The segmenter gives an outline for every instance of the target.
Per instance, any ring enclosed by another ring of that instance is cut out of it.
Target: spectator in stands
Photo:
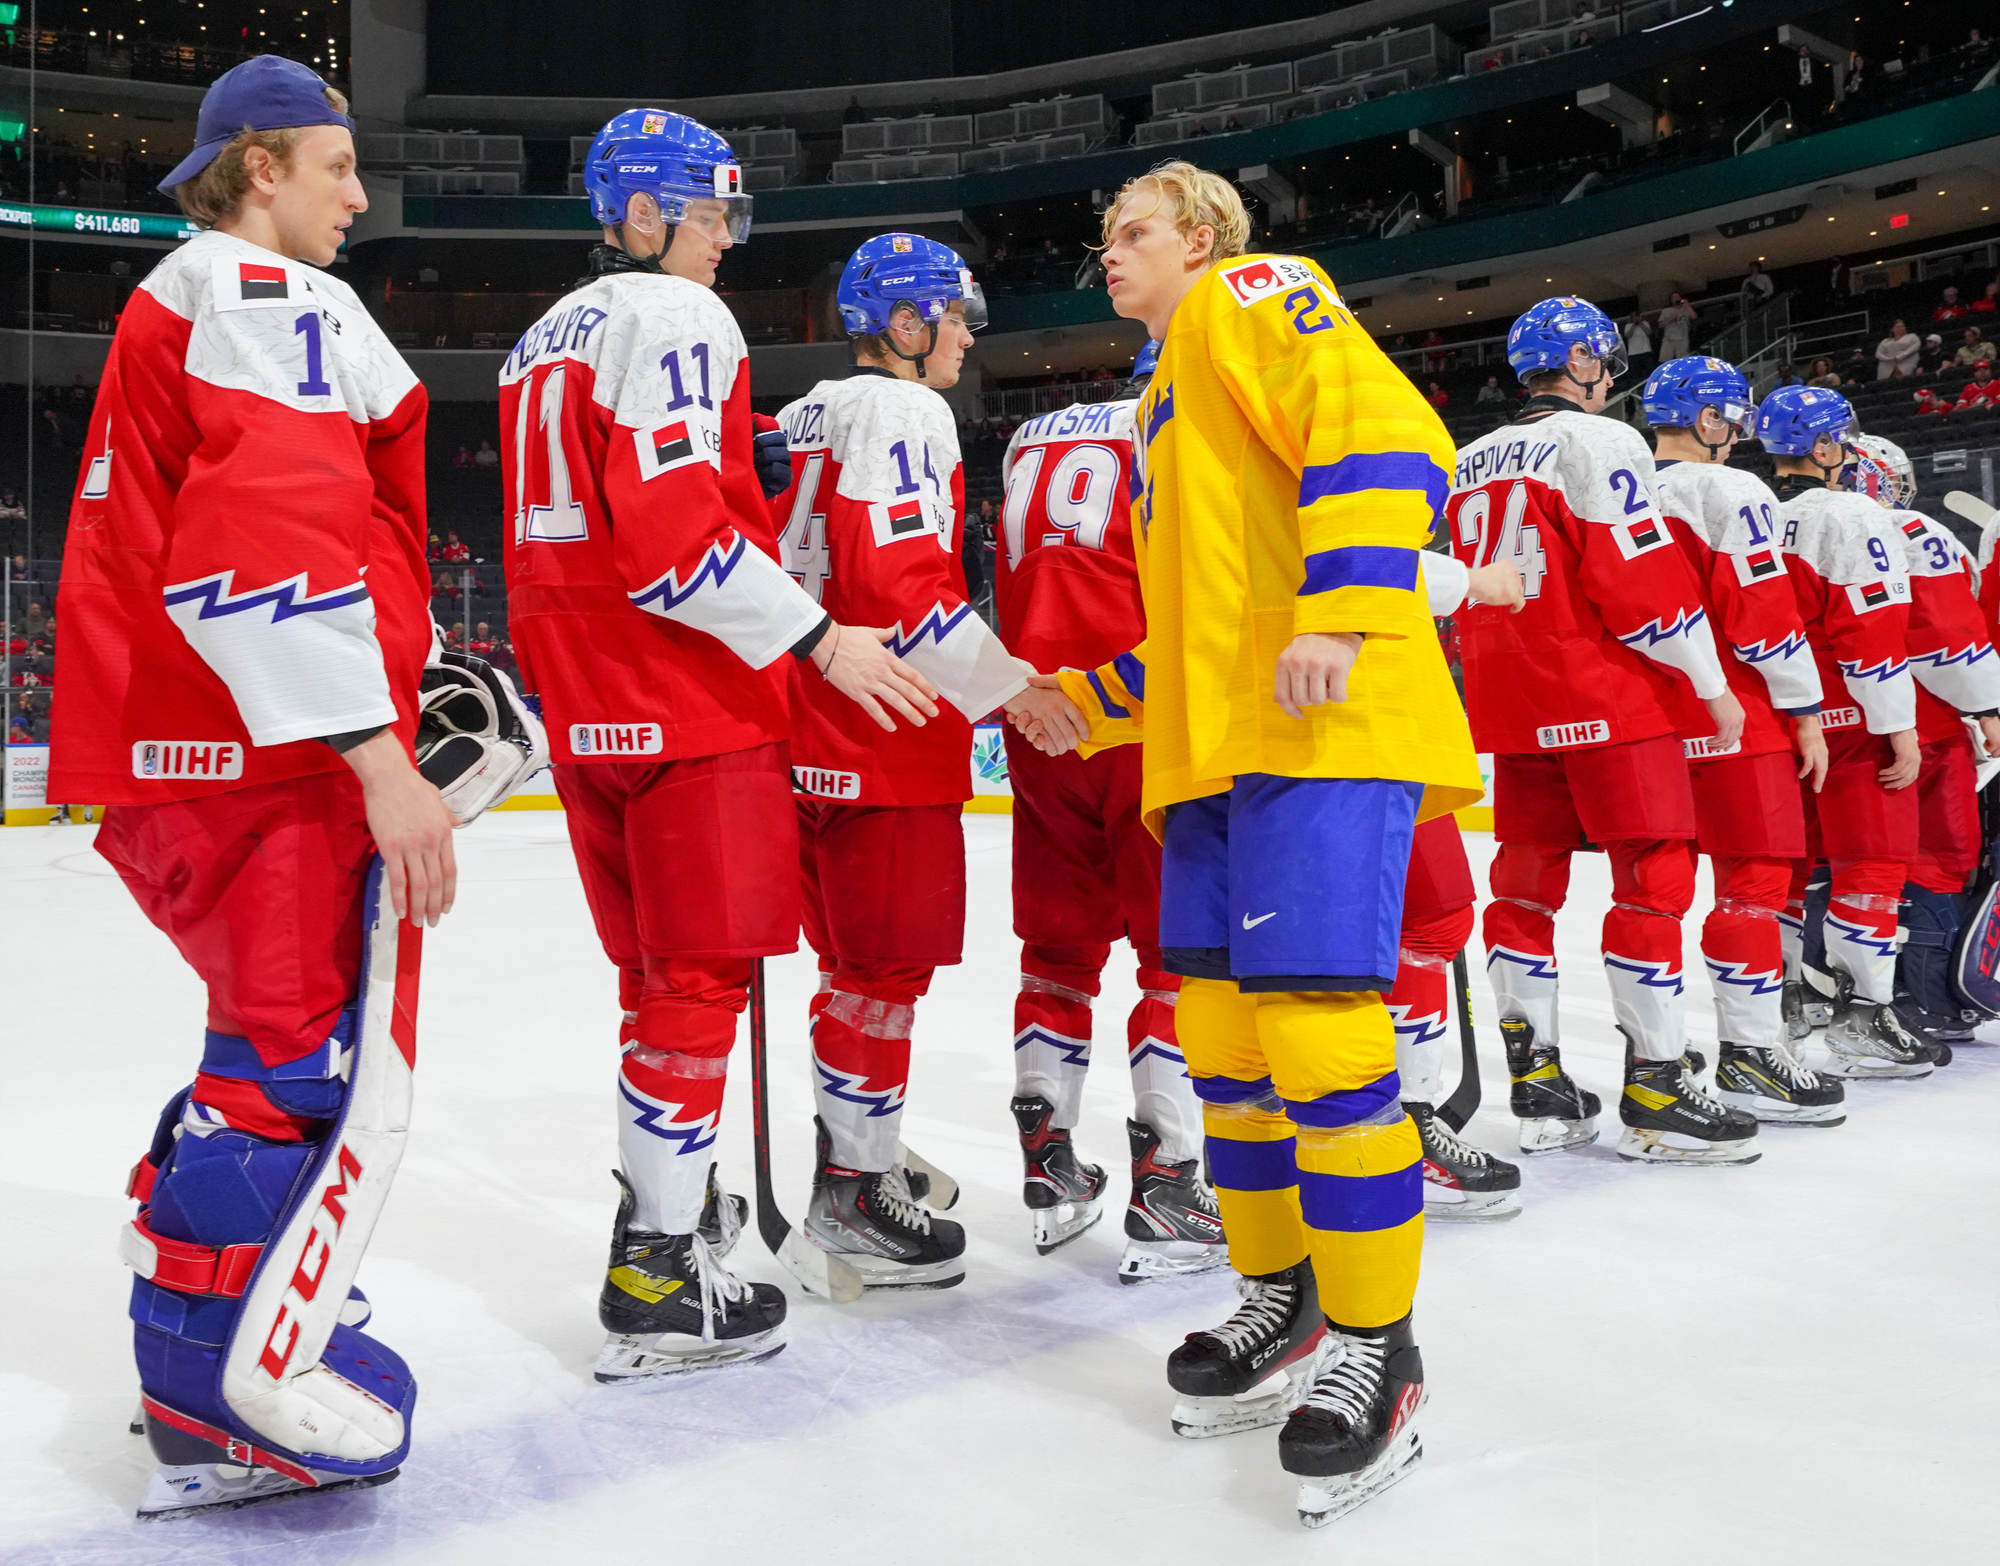
[[[22,630],[30,641],[47,638],[50,621],[42,602],[31,600],[23,617]]]
[[[33,583],[33,577],[24,555],[16,554],[9,569],[9,579],[15,583]]]
[[[1787,363],[1780,366],[1773,384],[1773,389],[1803,385],[1808,384],[1795,365]],[[1826,361],[1816,361],[1816,364],[1828,362]],[[1827,372],[1831,374],[1830,363]]]
[[[1812,361],[1811,372],[1805,383],[1810,386],[1837,389],[1842,385],[1842,378],[1835,371],[1829,358],[1821,357]]]
[[[1986,283],[1983,294],[1968,307],[1974,314],[1991,316],[2000,313],[2000,277]]]
[[[469,563],[472,557],[468,546],[463,543],[455,531],[448,531],[440,557],[446,564],[459,565]]]
[[[432,594],[433,600],[455,601],[459,594],[460,589],[457,580],[448,573],[441,572],[434,578]]]
[[[1636,376],[1645,376],[1653,366],[1653,341],[1644,316],[1635,313],[1625,328],[1624,338],[1629,369]]]
[[[1969,307],[1961,302],[1957,286],[1947,286],[1943,291],[1941,301],[1931,316],[1932,323],[1947,324],[1958,322],[1970,315]]]
[[[1849,269],[1844,257],[1834,256],[1829,263],[1827,298],[1829,304],[1835,304],[1846,297],[1850,291],[1849,284]]]
[[[1962,412],[1977,409],[2000,409],[2000,382],[1994,379],[1992,362],[1982,359],[1974,365],[1972,380],[1965,385],[1956,404],[1956,411]]]
[[[473,458],[475,465],[481,468],[489,468],[499,465],[499,456],[489,439],[481,439]]]
[[[1961,367],[1969,369],[1982,360],[1993,361],[1996,357],[1996,351],[1992,342],[1985,339],[1980,327],[1976,325],[1965,327],[1962,341],[1953,355],[1953,362]]]
[[[473,452],[468,446],[461,444],[456,450],[452,460],[452,467],[457,470],[464,470],[473,467],[474,463]]]
[[[1452,356],[1443,346],[1445,340],[1440,331],[1433,329],[1424,337],[1423,344],[1426,351],[1424,355],[1424,365],[1427,372],[1432,375],[1443,373],[1449,366]]]
[[[488,622],[480,621],[475,625],[471,639],[467,646],[467,651],[474,656],[490,660],[495,648],[495,642]]]
[[[1436,409],[1441,411],[1449,405],[1450,395],[1439,381],[1432,379],[1428,384],[1425,394],[1426,400]]]
[[[10,715],[10,742],[22,744],[47,744],[49,725],[47,701],[39,692],[24,689],[16,696],[13,710]]]
[[[1761,262],[1753,260],[1740,286],[1743,307],[1746,312],[1762,306],[1770,301],[1775,291],[1775,283],[1765,271]]]
[[[21,521],[26,520],[26,510],[13,489],[0,489],[0,522]]]
[[[1911,331],[1904,320],[1898,318],[1893,322],[1888,334],[1878,342],[1875,352],[1878,380],[1907,377],[1916,371],[1922,347],[1921,339]]]
[[[456,620],[446,633],[444,638],[447,645],[460,650],[464,650],[466,645],[466,629],[463,620]]]
[[[1505,406],[1507,399],[1505,390],[1501,386],[1497,375],[1489,374],[1484,384],[1479,388],[1475,398],[1475,407]]]
[[[1692,326],[1699,313],[1678,291],[1670,295],[1670,304],[1658,313],[1660,335],[1659,353],[1663,362],[1689,355]]]
[[[1934,332],[1926,335],[1919,358],[1919,374],[1926,377],[1933,377],[1940,373],[1947,361],[1947,356],[1941,334]]]
[[[1925,387],[1919,389],[1914,395],[1917,414],[1925,416],[1941,416],[1949,413],[1953,406],[1949,399],[1940,397],[1933,388]]]

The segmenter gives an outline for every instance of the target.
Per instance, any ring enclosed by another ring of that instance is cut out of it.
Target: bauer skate
[[[1430,1104],[1407,1101],[1404,1106],[1419,1131],[1423,1150],[1424,1207],[1427,1218],[1462,1221],[1499,1221],[1518,1216],[1521,1210],[1519,1168],[1461,1140],[1447,1123],[1438,1117]]]
[[[1121,1283],[1132,1284],[1151,1278],[1192,1276],[1226,1267],[1228,1258],[1215,1196],[1202,1179],[1198,1159],[1173,1164],[1159,1158],[1160,1138],[1153,1128],[1136,1120],[1126,1121],[1132,1157],[1132,1191],[1124,1222],[1127,1243],[1117,1271]]]
[[[703,1208],[696,1228],[717,1258],[726,1258],[735,1247],[748,1216],[748,1199],[726,1192],[720,1183],[719,1166],[711,1163]]]
[[[1227,1321],[1215,1328],[1190,1334],[1168,1357],[1168,1384],[1178,1395],[1170,1417],[1175,1433],[1192,1439],[1218,1436],[1279,1424],[1306,1393],[1327,1335],[1309,1260],[1281,1272],[1261,1277],[1238,1277],[1237,1288],[1244,1302]]]
[[[1577,1086],[1563,1071],[1557,1046],[1537,1043],[1530,1023],[1518,1018],[1503,1018],[1500,1024],[1511,1078],[1510,1107],[1520,1121],[1519,1140],[1521,1152],[1532,1155],[1594,1143],[1599,1135],[1595,1120],[1602,1107],[1598,1096]]]
[[[1830,1055],[1827,1074],[1852,1079],[1916,1079],[1930,1075],[1935,1066],[1931,1046],[1906,1031],[1890,1005],[1850,997],[1840,1006],[1826,1032],[1824,1041]]]
[[[596,1380],[608,1383],[686,1373],[767,1358],[784,1348],[785,1296],[775,1285],[742,1282],[729,1272],[702,1233],[661,1235],[633,1227],[634,1195],[622,1174],[613,1173],[621,1188],[608,1270],[599,1305],[599,1318],[608,1335],[595,1370]]]
[[[1683,1058],[1661,1061],[1635,1060],[1628,1041],[1625,1084],[1618,1107],[1623,1130],[1616,1152],[1629,1161],[1670,1164],[1740,1164],[1756,1161],[1761,1155],[1754,1142],[1758,1123],[1750,1113],[1724,1105],[1700,1086]]]
[[[1289,1416],[1278,1442],[1283,1469],[1299,1477],[1297,1506],[1300,1523],[1309,1528],[1319,1528],[1350,1512],[1404,1478],[1424,1453],[1415,1418],[1427,1399],[1421,1358],[1406,1315],[1400,1322],[1368,1331],[1330,1330],[1330,1351],[1304,1400]]]
[[[1716,1097],[1733,1109],[1750,1113],[1761,1123],[1812,1126],[1830,1128],[1845,1123],[1844,1088],[1840,1082],[1826,1078],[1808,1068],[1787,1043],[1751,1048],[1724,1042],[1716,1072]]]
[[[1035,1248],[1046,1255],[1079,1235],[1099,1221],[1106,1178],[1101,1167],[1079,1161],[1074,1151],[1069,1131],[1052,1127],[1052,1106],[1040,1096],[1014,1097],[1009,1106],[1018,1127],[1025,1167],[1023,1197],[1032,1217]]]
[[[961,1224],[935,1216],[912,1196],[902,1166],[879,1172],[849,1170],[832,1164],[830,1136],[816,1118],[819,1156],[812,1197],[801,1227],[810,1242],[850,1264],[866,1288],[943,1289],[963,1282],[965,1238]]]
[[[1781,1004],[1785,1035],[1789,1042],[1798,1043],[1810,1038],[1815,1029],[1825,1027],[1831,1020],[1834,1004],[1824,999],[1802,980],[1786,980],[1782,987]]]

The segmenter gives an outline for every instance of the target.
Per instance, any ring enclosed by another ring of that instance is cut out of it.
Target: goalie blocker
[[[528,710],[508,676],[481,659],[448,649],[423,671],[415,757],[420,773],[439,790],[458,825],[466,825],[550,763],[543,724]]]

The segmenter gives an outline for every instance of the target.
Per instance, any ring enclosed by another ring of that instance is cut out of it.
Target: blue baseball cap
[[[331,125],[354,129],[352,118],[333,109],[325,96],[328,84],[306,65],[275,55],[261,55],[239,64],[220,76],[206,91],[198,112],[195,147],[157,188],[164,193],[200,174],[230,141],[247,129],[259,131]]]

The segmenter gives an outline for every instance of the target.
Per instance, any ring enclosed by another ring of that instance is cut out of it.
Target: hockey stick
[[[1980,497],[1965,491],[1951,491],[1944,499],[1944,506],[1980,529],[1985,530],[1996,516],[1996,509],[1988,504]]]
[[[764,962],[760,958],[754,963],[750,989],[751,1045],[756,1202],[758,1228],[765,1245],[807,1293],[845,1304],[861,1297],[863,1282],[851,1265],[811,1244],[783,1215],[776,1203],[771,1172],[770,1135],[767,1084],[767,1012]]]
[[[1456,986],[1462,1061],[1461,1081],[1450,1095],[1436,1112],[1455,1131],[1462,1131],[1482,1100],[1476,1038],[1473,1022],[1468,968],[1463,950],[1453,958],[1453,975]]]
[[[956,1204],[960,1193],[959,1184],[953,1177],[910,1149],[907,1145],[899,1142],[896,1151],[897,1162],[911,1172],[926,1177],[929,1182],[928,1194],[924,1199],[927,1205],[937,1211],[948,1211]]]

